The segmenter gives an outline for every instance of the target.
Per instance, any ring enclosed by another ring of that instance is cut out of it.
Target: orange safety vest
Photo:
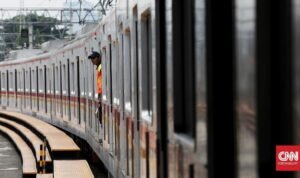
[[[100,64],[97,68],[97,75],[96,73],[97,77],[96,75],[97,79],[97,90],[98,94],[102,94],[102,65]]]

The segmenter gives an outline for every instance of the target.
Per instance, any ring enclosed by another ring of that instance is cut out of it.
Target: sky
[[[0,0],[0,8],[19,8],[20,6],[20,1],[24,1],[24,8],[32,7],[35,8],[63,8],[70,7],[71,2],[74,8],[79,8],[79,0]],[[9,19],[17,15],[18,15],[16,11],[10,11],[2,13],[2,10],[0,13],[0,19]],[[94,6],[99,0],[82,0],[88,2],[89,4],[85,3],[87,4],[83,5],[84,8],[90,8]],[[60,16],[57,11],[53,12],[49,12],[51,16],[51,17],[56,18]],[[44,12],[39,11],[38,15],[42,15]]]
[[[64,3],[68,2],[69,4],[70,2],[70,1],[74,2],[78,2],[78,0],[27,0],[23,0],[24,2],[24,7],[63,7]],[[10,7],[18,7],[20,6],[20,2],[21,0],[0,0],[0,6],[1,8]],[[93,4],[94,4],[98,1],[96,0],[85,0],[92,3]]]

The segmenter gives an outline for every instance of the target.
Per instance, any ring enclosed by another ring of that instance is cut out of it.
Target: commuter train
[[[234,0],[228,1],[206,0],[122,0],[117,2],[93,30],[66,43],[47,53],[26,58],[1,62],[0,67],[1,109],[14,110],[33,115],[73,134],[87,141],[97,155],[104,163],[112,177],[151,178],[156,177],[160,178],[229,177],[275,177],[275,145],[289,145],[298,143],[299,103],[299,49],[299,3],[291,0],[279,1]],[[102,93],[102,126],[94,115],[97,107],[96,73],[95,66],[86,57],[93,51],[102,51]],[[293,174],[284,174],[285,177],[293,177]]]

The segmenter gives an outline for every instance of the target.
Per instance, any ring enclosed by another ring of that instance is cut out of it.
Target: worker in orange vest
[[[101,54],[97,52],[93,51],[92,50],[92,54],[88,56],[88,59],[92,59],[91,60],[94,66],[95,64],[96,66],[97,75],[96,73],[97,81],[97,86],[98,100],[99,106],[96,111],[96,114],[99,119],[102,128],[102,110],[101,106],[102,88],[102,71],[101,58]]]

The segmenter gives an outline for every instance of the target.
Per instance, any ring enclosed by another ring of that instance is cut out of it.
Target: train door
[[[88,67],[87,74],[88,78],[87,83],[87,102],[88,114],[87,112],[88,116],[88,120],[89,132],[92,132],[92,128],[93,124],[92,123],[93,121],[92,116],[93,118],[92,109],[92,94],[94,79],[94,73],[95,71],[93,69],[93,64],[89,63],[87,63],[87,69]]]
[[[107,50],[106,47],[104,53],[105,51],[106,61],[105,60],[106,67],[105,65],[106,72],[105,70],[106,78],[106,94],[105,98],[106,104],[105,112],[104,127],[104,140],[106,140],[108,145],[108,150],[111,151],[110,145],[111,143],[111,136],[112,138],[111,131],[111,119],[113,98],[112,96],[113,94],[112,85],[113,87],[112,76],[112,52],[111,35],[109,35],[108,38],[108,43]]]
[[[133,116],[135,120],[134,121],[133,133],[134,137],[133,141],[134,143],[133,148],[134,156],[133,161],[135,166],[133,166],[133,176],[136,177],[140,177],[140,149],[139,151],[140,145],[139,122],[140,118],[139,103],[139,83],[140,77],[138,73],[139,63],[139,55],[138,48],[139,50],[139,45],[138,36],[139,38],[138,17],[137,15],[138,11],[137,6],[133,8],[133,18],[132,25],[133,33],[132,38],[133,46],[132,50],[133,58],[133,69],[132,67],[133,75],[133,97],[132,110]]]
[[[126,120],[124,109],[125,104],[124,95],[125,90],[124,85],[125,81],[124,80],[125,71],[124,73],[125,64],[124,45],[124,30],[123,23],[121,23],[119,27],[118,38],[120,42],[119,45],[119,49],[118,53],[119,53],[118,65],[118,69],[117,69],[119,72],[118,77],[119,75],[118,85],[119,93],[118,91],[120,104],[119,107],[119,112],[117,118],[117,125],[116,129],[117,137],[117,143],[116,145],[119,159],[121,167],[120,167],[125,174],[128,174],[127,169],[127,160],[126,162],[127,156],[127,134]]]
[[[114,136],[113,131],[113,120],[110,118],[112,118],[113,104],[113,94],[114,96],[113,89],[114,85],[113,76],[113,61],[112,52],[113,54],[112,45],[112,40],[110,35],[109,38],[109,77],[110,89],[109,96],[110,94],[109,110],[108,127],[108,144],[110,144],[109,149],[109,150],[112,155],[114,147],[113,146],[113,140]]]
[[[125,29],[124,41],[122,42],[124,43],[123,48],[124,64],[122,67],[124,66],[123,71],[123,82],[124,94],[121,104],[122,102],[123,111],[124,117],[123,115],[124,125],[124,132],[125,138],[120,140],[124,140],[124,146],[121,146],[121,148],[125,148],[123,154],[123,159],[124,165],[126,165],[125,169],[127,177],[128,176],[132,176],[133,174],[133,137],[132,126],[134,122],[133,123],[132,110],[132,94],[131,90],[132,82],[131,68],[132,70],[131,63],[132,65],[131,58],[131,40],[130,31],[129,29]],[[123,135],[122,133],[121,136]]]
[[[156,169],[155,152],[153,152],[152,148],[155,148],[155,141],[153,136],[149,137],[154,131],[150,129],[154,122],[153,119],[153,85],[153,78],[154,60],[152,52],[154,47],[153,46],[152,38],[154,33],[152,29],[154,26],[152,19],[153,15],[149,10],[147,10],[140,14],[142,18],[141,20],[140,27],[141,32],[140,37],[141,43],[139,65],[139,71],[138,75],[140,76],[139,81],[140,81],[139,85],[140,89],[139,91],[140,101],[139,106],[141,122],[140,123],[140,147],[141,151],[145,153],[140,155],[141,177],[153,177],[153,175],[156,175]],[[149,170],[151,166],[151,171]]]

